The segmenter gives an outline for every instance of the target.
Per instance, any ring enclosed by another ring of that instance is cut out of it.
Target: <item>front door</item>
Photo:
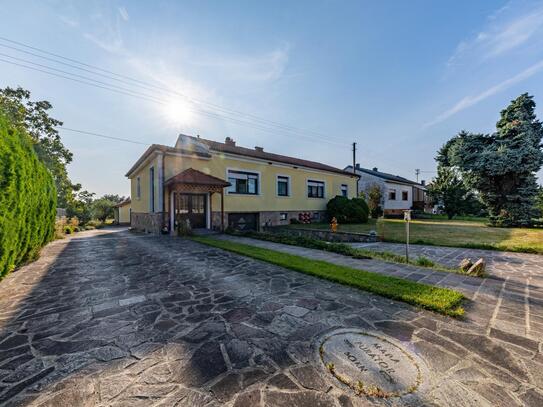
[[[194,194],[174,193],[174,211],[176,224],[182,221],[184,222],[188,219],[192,228],[206,228],[206,194]]]

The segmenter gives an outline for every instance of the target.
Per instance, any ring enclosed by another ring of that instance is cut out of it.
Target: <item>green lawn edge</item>
[[[397,264],[404,264],[427,269],[443,272],[469,275],[458,267],[456,268],[439,264],[423,256],[412,258],[407,262],[405,256],[385,251],[378,251],[353,247],[345,243],[337,242],[329,242],[317,239],[297,236],[293,237],[283,233],[273,233],[251,232],[235,233],[228,233],[236,236],[252,238],[260,240],[300,247],[327,251],[360,259],[372,259]],[[472,276],[481,278],[484,276]]]
[[[240,243],[206,237],[200,236],[190,238],[194,241],[280,266],[289,269],[318,277],[331,281],[354,287],[392,299],[401,301],[446,315],[459,317],[465,314],[461,304],[465,297],[459,292],[453,290],[415,282],[395,277],[387,276],[363,270],[356,269],[319,260],[314,260],[303,257]]]

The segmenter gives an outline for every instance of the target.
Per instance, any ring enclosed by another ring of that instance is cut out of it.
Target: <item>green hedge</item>
[[[364,199],[360,198],[355,198],[349,199],[346,197],[340,196],[336,196],[327,203],[327,215],[329,219],[336,218],[339,224],[354,223],[367,223],[368,220],[369,210],[368,206]]]
[[[54,225],[56,213],[56,189],[51,175],[44,165],[39,161],[34,151],[30,137],[22,130],[10,125],[9,121],[0,113],[0,279],[16,267],[28,261],[36,258],[41,247],[54,237]]]

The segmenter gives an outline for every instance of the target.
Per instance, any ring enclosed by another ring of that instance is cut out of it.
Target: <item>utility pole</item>
[[[419,180],[420,169],[415,169],[416,179],[416,181],[418,184]]]
[[[357,175],[356,174],[356,142],[353,142],[352,148],[353,156],[353,174]],[[356,197],[358,197],[359,193],[358,179],[359,178],[355,177],[356,185]]]

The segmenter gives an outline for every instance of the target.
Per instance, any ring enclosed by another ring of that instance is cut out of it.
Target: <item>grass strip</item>
[[[275,234],[249,231],[251,232],[236,233],[236,232],[230,234],[244,237],[248,237],[266,241],[327,251],[360,259],[375,259],[393,263],[404,264],[408,264],[416,266],[444,272],[451,272],[461,274],[466,274],[459,268],[453,268],[438,264],[426,257],[422,256],[412,259],[407,263],[405,256],[385,251],[377,251],[360,248],[356,248],[344,243],[339,243],[329,242],[302,236],[296,236],[279,233]]]
[[[194,241],[280,266],[289,269],[318,277],[335,282],[354,287],[392,299],[401,301],[446,315],[457,317],[461,316],[465,313],[460,303],[465,297],[459,292],[450,289],[437,287],[395,277],[388,276],[335,264],[319,260],[314,260],[299,256],[230,241],[215,239],[208,237],[191,237]]]

